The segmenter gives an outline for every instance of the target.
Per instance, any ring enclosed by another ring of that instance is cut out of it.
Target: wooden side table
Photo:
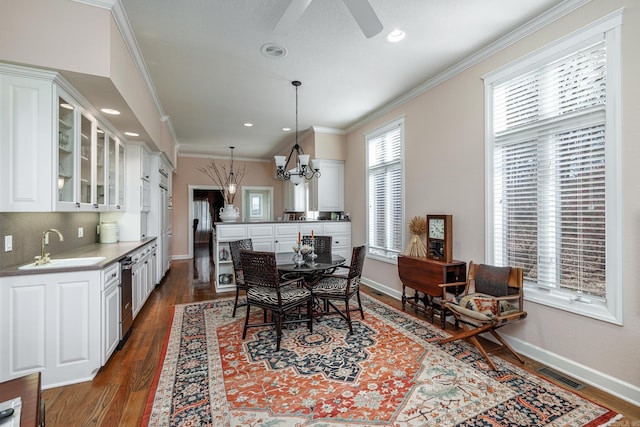
[[[19,396],[21,397],[21,414],[20,427],[41,427],[45,425],[44,418],[44,410],[41,400],[41,387],[40,372],[30,374],[26,376],[0,383],[0,402],[2,402],[13,399]]]
[[[462,261],[456,261],[446,262],[429,259],[425,257],[402,256],[398,256],[398,269],[400,278],[403,284],[402,295],[402,310],[408,304],[428,315],[433,324],[435,314],[439,314],[442,328],[444,329],[446,317],[448,311],[441,305],[442,289],[439,285],[445,283],[466,282],[466,263]],[[406,287],[414,289],[414,296],[406,296]],[[464,285],[460,285],[459,289],[454,287],[456,295],[464,289]],[[419,293],[424,294],[421,298]]]

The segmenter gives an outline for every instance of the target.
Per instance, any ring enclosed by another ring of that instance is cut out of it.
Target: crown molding
[[[346,134],[345,130],[341,129],[325,127],[317,126],[312,126],[313,131],[316,133],[333,134],[342,135],[346,135]]]
[[[122,37],[140,76],[159,114],[161,121],[166,123],[174,140],[176,145],[178,145],[178,141],[173,124],[170,117],[165,113],[143,57],[129,21],[123,6],[120,0],[71,0],[79,3],[110,10],[119,31]]]
[[[461,73],[530,35],[592,1],[593,0],[567,0],[548,10],[487,46],[474,53],[438,75],[390,102],[347,128],[345,133],[349,133],[378,118]]]

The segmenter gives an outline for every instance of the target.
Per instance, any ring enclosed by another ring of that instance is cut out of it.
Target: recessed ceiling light
[[[120,113],[120,111],[114,109],[108,108],[105,108],[101,109],[101,111],[106,114],[113,115],[119,115]]]
[[[395,29],[389,33],[386,38],[388,42],[395,43],[400,41],[404,39],[406,35],[405,32],[399,29]]]
[[[286,132],[292,131],[291,130],[291,128],[287,127],[283,127],[282,130]]]
[[[73,106],[67,103],[62,103],[61,102],[60,107],[70,110],[73,110],[74,108]]]
[[[135,137],[139,136],[139,134],[135,132],[124,132],[124,134],[128,136]]]
[[[245,127],[251,127],[254,125],[251,123],[247,122],[243,124]]]

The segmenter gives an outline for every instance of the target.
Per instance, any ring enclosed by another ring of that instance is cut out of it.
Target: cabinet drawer
[[[276,237],[297,235],[297,234],[299,230],[298,224],[293,223],[295,224],[279,224],[275,225],[275,233]]]
[[[246,226],[242,225],[217,225],[216,232],[218,240],[237,240],[246,238],[246,232],[247,234]]]
[[[120,280],[120,263],[115,263],[102,270],[102,285],[101,290],[105,290],[114,283],[119,282]]]
[[[345,248],[349,248],[350,246],[350,238],[348,234],[337,234],[332,236],[332,251],[335,247],[336,249]]]
[[[350,232],[350,222],[337,222],[335,223],[324,223],[324,231],[326,235],[349,234]]]
[[[324,235],[323,228],[322,224],[318,223],[313,223],[311,224],[302,224],[300,225],[300,229],[301,235],[306,236],[311,235],[313,230],[315,235]]]
[[[253,239],[260,238],[272,238],[274,235],[274,230],[272,225],[248,225],[248,237]]]

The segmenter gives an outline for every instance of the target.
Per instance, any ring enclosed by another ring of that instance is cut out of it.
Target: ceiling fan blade
[[[383,26],[369,2],[369,0],[343,0],[347,7],[358,24],[366,37],[370,38],[381,32],[383,28]]]
[[[280,35],[286,35],[302,15],[311,2],[313,0],[292,0],[274,27],[273,32]]]

